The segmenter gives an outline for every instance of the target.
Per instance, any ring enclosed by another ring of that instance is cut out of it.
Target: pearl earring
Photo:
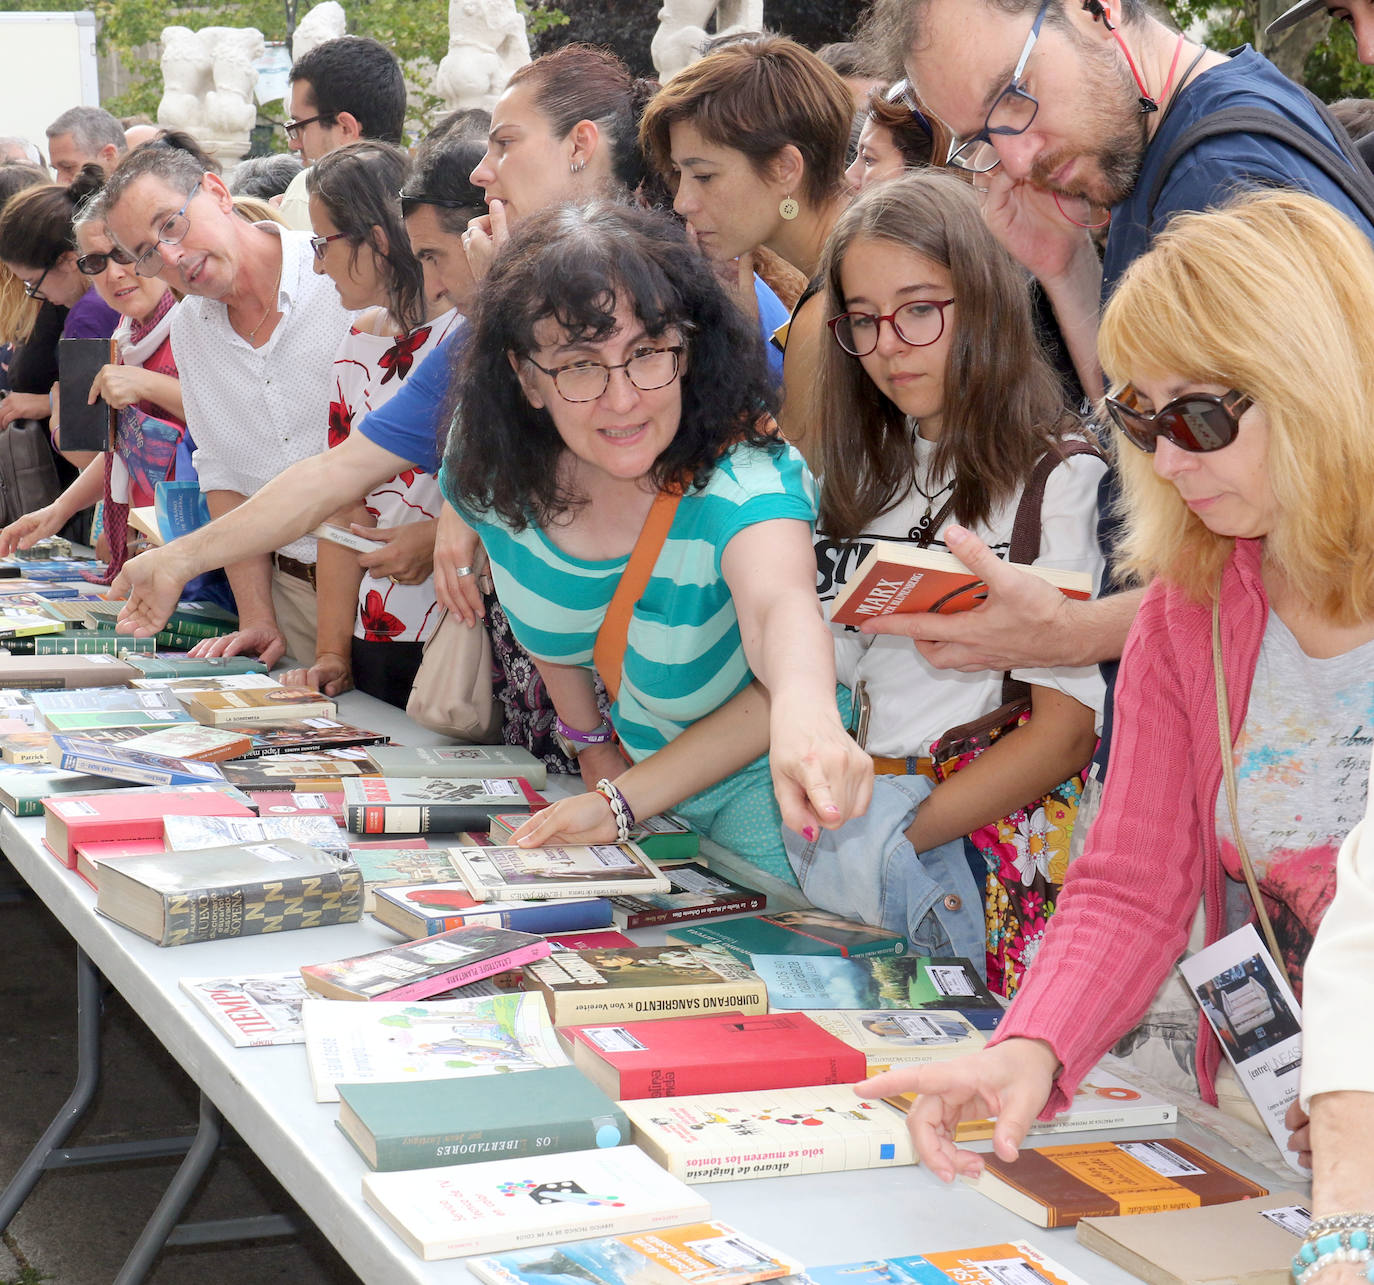
[[[797,218],[800,212],[799,203],[789,195],[779,203],[779,214],[785,221],[791,221]]]

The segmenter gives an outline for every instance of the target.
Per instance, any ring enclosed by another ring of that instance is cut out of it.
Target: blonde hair
[[[232,201],[235,212],[251,223],[271,221],[286,227],[286,222],[278,208],[265,199],[248,196],[235,196]]]
[[[0,262],[0,344],[19,344],[27,341],[31,336],[42,302],[28,297],[22,280]]]
[[[1374,332],[1368,323],[1374,296],[1374,248],[1350,220],[1310,194],[1273,191],[1240,195],[1218,210],[1179,215],[1123,276],[1102,317],[1097,350],[1110,385],[1162,375],[1235,389],[1252,397],[1268,418],[1267,473],[1279,516],[1266,539],[1266,560],[1322,615],[1338,625],[1374,618],[1374,362]],[[1145,580],[1160,575],[1197,601],[1209,601],[1235,540],[1212,533],[1187,507],[1173,485],[1155,474],[1151,458],[1128,443],[1117,442],[1125,521],[1119,548],[1122,567]]]

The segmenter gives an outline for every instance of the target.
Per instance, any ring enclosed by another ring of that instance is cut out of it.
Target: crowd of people
[[[823,908],[899,930],[925,955],[968,955],[1014,1003],[984,1052],[937,1067],[890,1072],[871,1091],[920,1093],[911,1113],[921,1157],[944,1177],[977,1171],[951,1139],[962,1116],[997,1114],[996,1148],[1009,1156],[1035,1115],[1058,1112],[1108,1049],[1155,1058],[1209,1100],[1240,1106],[1207,1026],[1169,983],[1173,964],[1256,916],[1301,998],[1306,964],[1342,870],[1340,899],[1359,898],[1374,646],[1374,180],[1338,119],[1251,48],[1221,55],[1174,31],[1139,0],[876,0],[857,44],[813,52],[779,35],[730,35],[665,84],[637,79],[612,51],[569,45],[512,76],[492,112],[452,113],[407,152],[405,86],[396,59],[374,40],[343,36],[293,66],[286,134],[298,158],[245,160],[226,175],[186,136],[160,130],[136,142],[100,108],[74,108],[0,167],[0,340],[10,345],[0,428],[52,442],[52,493],[5,515],[0,554],[71,526],[98,500],[123,628],[153,633],[190,581],[223,568],[238,632],[206,651],[291,658],[293,678],[333,694],[355,687],[404,707],[442,630],[482,639],[460,651],[490,684],[503,738],[580,777],[586,788],[531,818],[519,843],[624,839],[638,819],[669,809]],[[858,630],[827,624],[830,606],[877,541],[948,550],[987,582],[986,599],[962,615],[887,616]],[[1343,1214],[1361,1187],[1334,1117],[1374,1112],[1361,1079],[1325,1052],[1312,1076],[1312,1127],[1296,1108],[1290,1147],[1316,1164],[1318,1213]],[[54,394],[62,337],[112,337],[114,354],[92,387],[118,414],[111,451],[64,453]],[[165,547],[130,556],[127,509],[155,502],[158,483],[196,477],[211,521]],[[1374,0],[1300,0],[1282,26],[1332,12],[1374,60]],[[1327,988],[1362,934],[1354,911],[1333,914],[1345,942],[1317,947]],[[1079,602],[1015,562],[1087,573],[1096,592]],[[1305,1260],[1309,1280],[1365,1279],[1354,1256]],[[314,534],[322,522],[370,539],[367,553]],[[1356,1222],[1322,1224],[1349,1250]]]

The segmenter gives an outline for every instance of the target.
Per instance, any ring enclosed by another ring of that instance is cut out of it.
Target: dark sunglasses
[[[76,259],[76,267],[81,274],[88,276],[97,276],[104,272],[111,261],[122,266],[128,266],[134,264],[134,257],[125,251],[116,247],[109,252],[84,254]]]
[[[1192,453],[1205,453],[1220,450],[1234,442],[1239,432],[1239,419],[1254,403],[1253,398],[1234,390],[1221,395],[1193,393],[1174,399],[1152,414],[1139,411],[1137,391],[1129,384],[1105,399],[1106,409],[1117,426],[1131,443],[1146,453],[1154,453],[1158,438],[1162,436],[1180,449]]]

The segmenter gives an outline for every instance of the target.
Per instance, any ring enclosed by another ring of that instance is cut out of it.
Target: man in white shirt
[[[189,296],[179,306],[170,329],[200,484],[213,517],[229,512],[296,461],[326,449],[333,353],[351,321],[329,277],[313,273],[310,237],[270,223],[250,224],[235,213],[228,190],[218,175],[203,172],[186,152],[162,148],[136,151],[116,170],[102,196],[104,216],[114,239],[134,257],[139,275],[156,276]],[[314,540],[307,537],[290,542],[272,554],[245,559],[226,568],[239,610],[240,628],[206,654],[257,653],[270,666],[285,652],[306,665],[313,660],[315,631]]]

